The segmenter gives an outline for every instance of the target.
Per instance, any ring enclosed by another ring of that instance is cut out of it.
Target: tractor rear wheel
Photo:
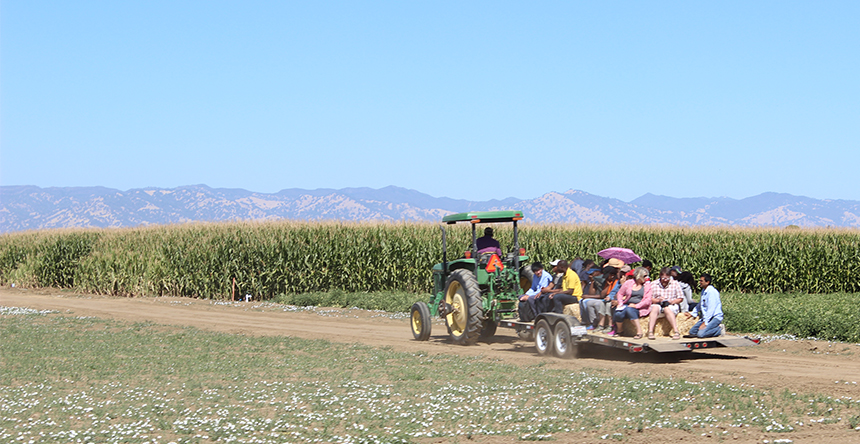
[[[553,347],[553,332],[548,323],[545,319],[541,319],[536,323],[534,333],[536,350],[539,355],[544,356],[550,353]]]
[[[534,275],[530,265],[526,264],[521,267],[520,273],[520,287],[523,293],[527,291],[531,288],[532,282]]]
[[[459,269],[452,272],[447,280],[445,288],[445,302],[451,307],[445,318],[452,339],[456,344],[472,345],[479,339],[483,325],[482,320],[483,316],[481,292],[474,275],[471,271],[464,269]]]
[[[425,341],[429,339],[431,332],[431,321],[429,308],[425,302],[416,302],[411,309],[411,325],[414,338],[419,341]]]

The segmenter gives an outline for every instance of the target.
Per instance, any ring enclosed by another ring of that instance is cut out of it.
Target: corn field
[[[4,285],[69,288],[98,294],[186,296],[229,300],[236,279],[236,294],[268,299],[278,295],[333,290],[356,292],[387,290],[427,293],[432,289],[430,268],[441,260],[441,231],[436,223],[357,223],[280,221],[181,225],[118,229],[45,230],[0,235],[0,282]],[[659,267],[677,265],[695,274],[709,272],[720,290],[759,293],[804,292],[811,293],[860,292],[860,237],[858,230],[828,229],[803,230],[715,228],[666,228],[639,226],[522,225],[519,242],[533,260],[545,262],[558,258],[584,257],[598,260],[597,251],[614,246],[630,248]],[[448,226],[448,259],[460,257],[470,243],[469,226]],[[512,228],[500,225],[496,227],[496,236],[506,250],[512,245]]]

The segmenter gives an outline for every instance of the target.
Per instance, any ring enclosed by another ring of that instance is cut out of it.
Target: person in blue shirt
[[[724,318],[719,291],[711,285],[712,279],[709,274],[703,273],[699,279],[699,286],[702,290],[701,300],[698,306],[699,320],[684,337],[687,338],[701,338],[722,336],[724,332],[722,324]]]
[[[554,287],[552,274],[544,271],[543,265],[539,262],[535,262],[531,266],[534,275],[530,289],[520,297],[520,301],[528,301],[529,304],[533,311],[534,315],[536,315],[540,313],[536,304],[536,300],[546,293],[548,294]]]

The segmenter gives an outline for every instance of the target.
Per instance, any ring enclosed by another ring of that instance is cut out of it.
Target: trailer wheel
[[[429,339],[431,332],[431,321],[429,308],[425,302],[416,302],[411,309],[411,327],[414,338],[419,341],[426,341]]]
[[[541,319],[536,323],[534,332],[535,346],[539,355],[543,356],[549,354],[553,346],[553,333],[548,323],[545,319]]]
[[[491,338],[495,335],[497,328],[497,323],[491,320],[484,320],[483,323],[483,328],[481,332],[480,338],[485,340]]]
[[[451,312],[444,316],[452,339],[456,344],[472,345],[477,341],[481,333],[483,312],[481,305],[482,301],[481,293],[474,274],[466,269],[457,269],[447,279],[445,291],[445,303],[451,306]]]
[[[566,359],[574,356],[575,352],[575,347],[570,330],[570,327],[567,322],[561,321],[555,325],[553,336],[553,347],[555,356]]]

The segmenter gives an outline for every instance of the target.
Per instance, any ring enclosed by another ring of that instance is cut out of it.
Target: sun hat
[[[606,266],[610,266],[619,269],[623,267],[625,265],[624,262],[619,259],[615,258],[610,258],[605,265]]]

